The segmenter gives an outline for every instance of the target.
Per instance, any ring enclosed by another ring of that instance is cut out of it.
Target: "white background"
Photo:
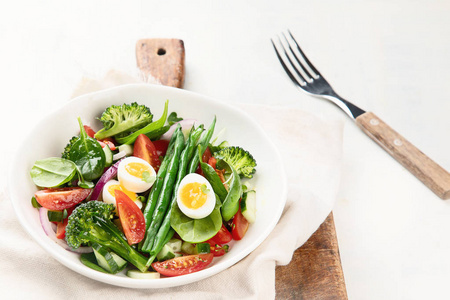
[[[12,1],[0,10],[0,59],[2,156],[12,155],[14,141],[49,110],[67,100],[82,76],[100,77],[111,68],[135,73],[135,42],[141,38],[170,37],[184,39],[186,51],[186,89],[229,102],[245,102],[297,107],[323,118],[342,119],[345,123],[342,183],[334,212],[349,299],[444,299],[448,297],[447,287],[450,276],[450,202],[441,200],[360,131],[344,113],[328,102],[312,98],[298,91],[284,73],[275,56],[269,39],[287,28],[291,30],[313,62],[342,96],[375,113],[446,169],[450,171],[450,38],[450,1],[401,1],[172,1],[30,1]]]

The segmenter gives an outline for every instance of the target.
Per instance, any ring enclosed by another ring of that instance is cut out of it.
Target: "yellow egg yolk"
[[[207,195],[203,192],[201,188],[202,184],[197,182],[191,182],[193,183],[188,183],[181,188],[180,193],[181,202],[188,208],[191,209],[197,209],[203,206],[205,203],[207,199]]]
[[[147,172],[150,171],[150,168],[146,165],[142,163],[136,162],[131,162],[125,165],[125,170],[131,175],[139,178],[143,178],[143,176],[142,174],[147,171]]]
[[[108,191],[114,198],[115,196],[115,190],[119,190],[125,193],[130,199],[134,201],[137,197],[138,196],[134,193],[130,191],[129,191],[122,186],[118,184],[113,184],[108,187]]]

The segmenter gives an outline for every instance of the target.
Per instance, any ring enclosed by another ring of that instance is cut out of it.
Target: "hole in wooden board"
[[[159,48],[157,52],[157,54],[161,56],[161,55],[165,55],[166,54],[166,50],[162,48]]]

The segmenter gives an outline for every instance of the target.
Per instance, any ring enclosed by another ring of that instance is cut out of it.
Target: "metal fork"
[[[282,38],[278,37],[278,41],[271,40],[277,56],[281,64],[289,77],[297,87],[308,94],[314,96],[324,98],[331,101],[349,115],[364,132],[429,188],[442,199],[450,199],[450,174],[418,149],[390,127],[372,112],[367,112],[346,100],[337,94],[326,80],[309,60],[302,50],[290,31],[288,30],[287,34],[282,33]]]

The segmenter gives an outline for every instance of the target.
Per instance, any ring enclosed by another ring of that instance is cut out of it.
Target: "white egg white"
[[[156,179],[156,172],[150,164],[144,160],[140,158],[131,156],[126,158],[119,163],[118,170],[118,179],[122,186],[128,190],[137,193],[141,193],[146,191],[150,189]],[[150,178],[151,179],[149,182],[145,181],[141,178],[131,175],[126,169],[127,164],[133,163],[133,162],[137,163],[141,163],[145,165],[149,168]]]
[[[181,211],[187,216],[194,219],[199,219],[203,218],[207,216],[212,212],[214,208],[216,203],[216,199],[215,194],[210,183],[209,183],[207,179],[200,175],[195,173],[187,174],[181,181],[177,193],[177,203]],[[210,190],[206,193],[207,197],[206,202],[200,207],[196,209],[188,208],[182,201],[181,196],[181,192],[184,186],[189,183],[193,183],[195,182],[206,185],[207,189]]]

